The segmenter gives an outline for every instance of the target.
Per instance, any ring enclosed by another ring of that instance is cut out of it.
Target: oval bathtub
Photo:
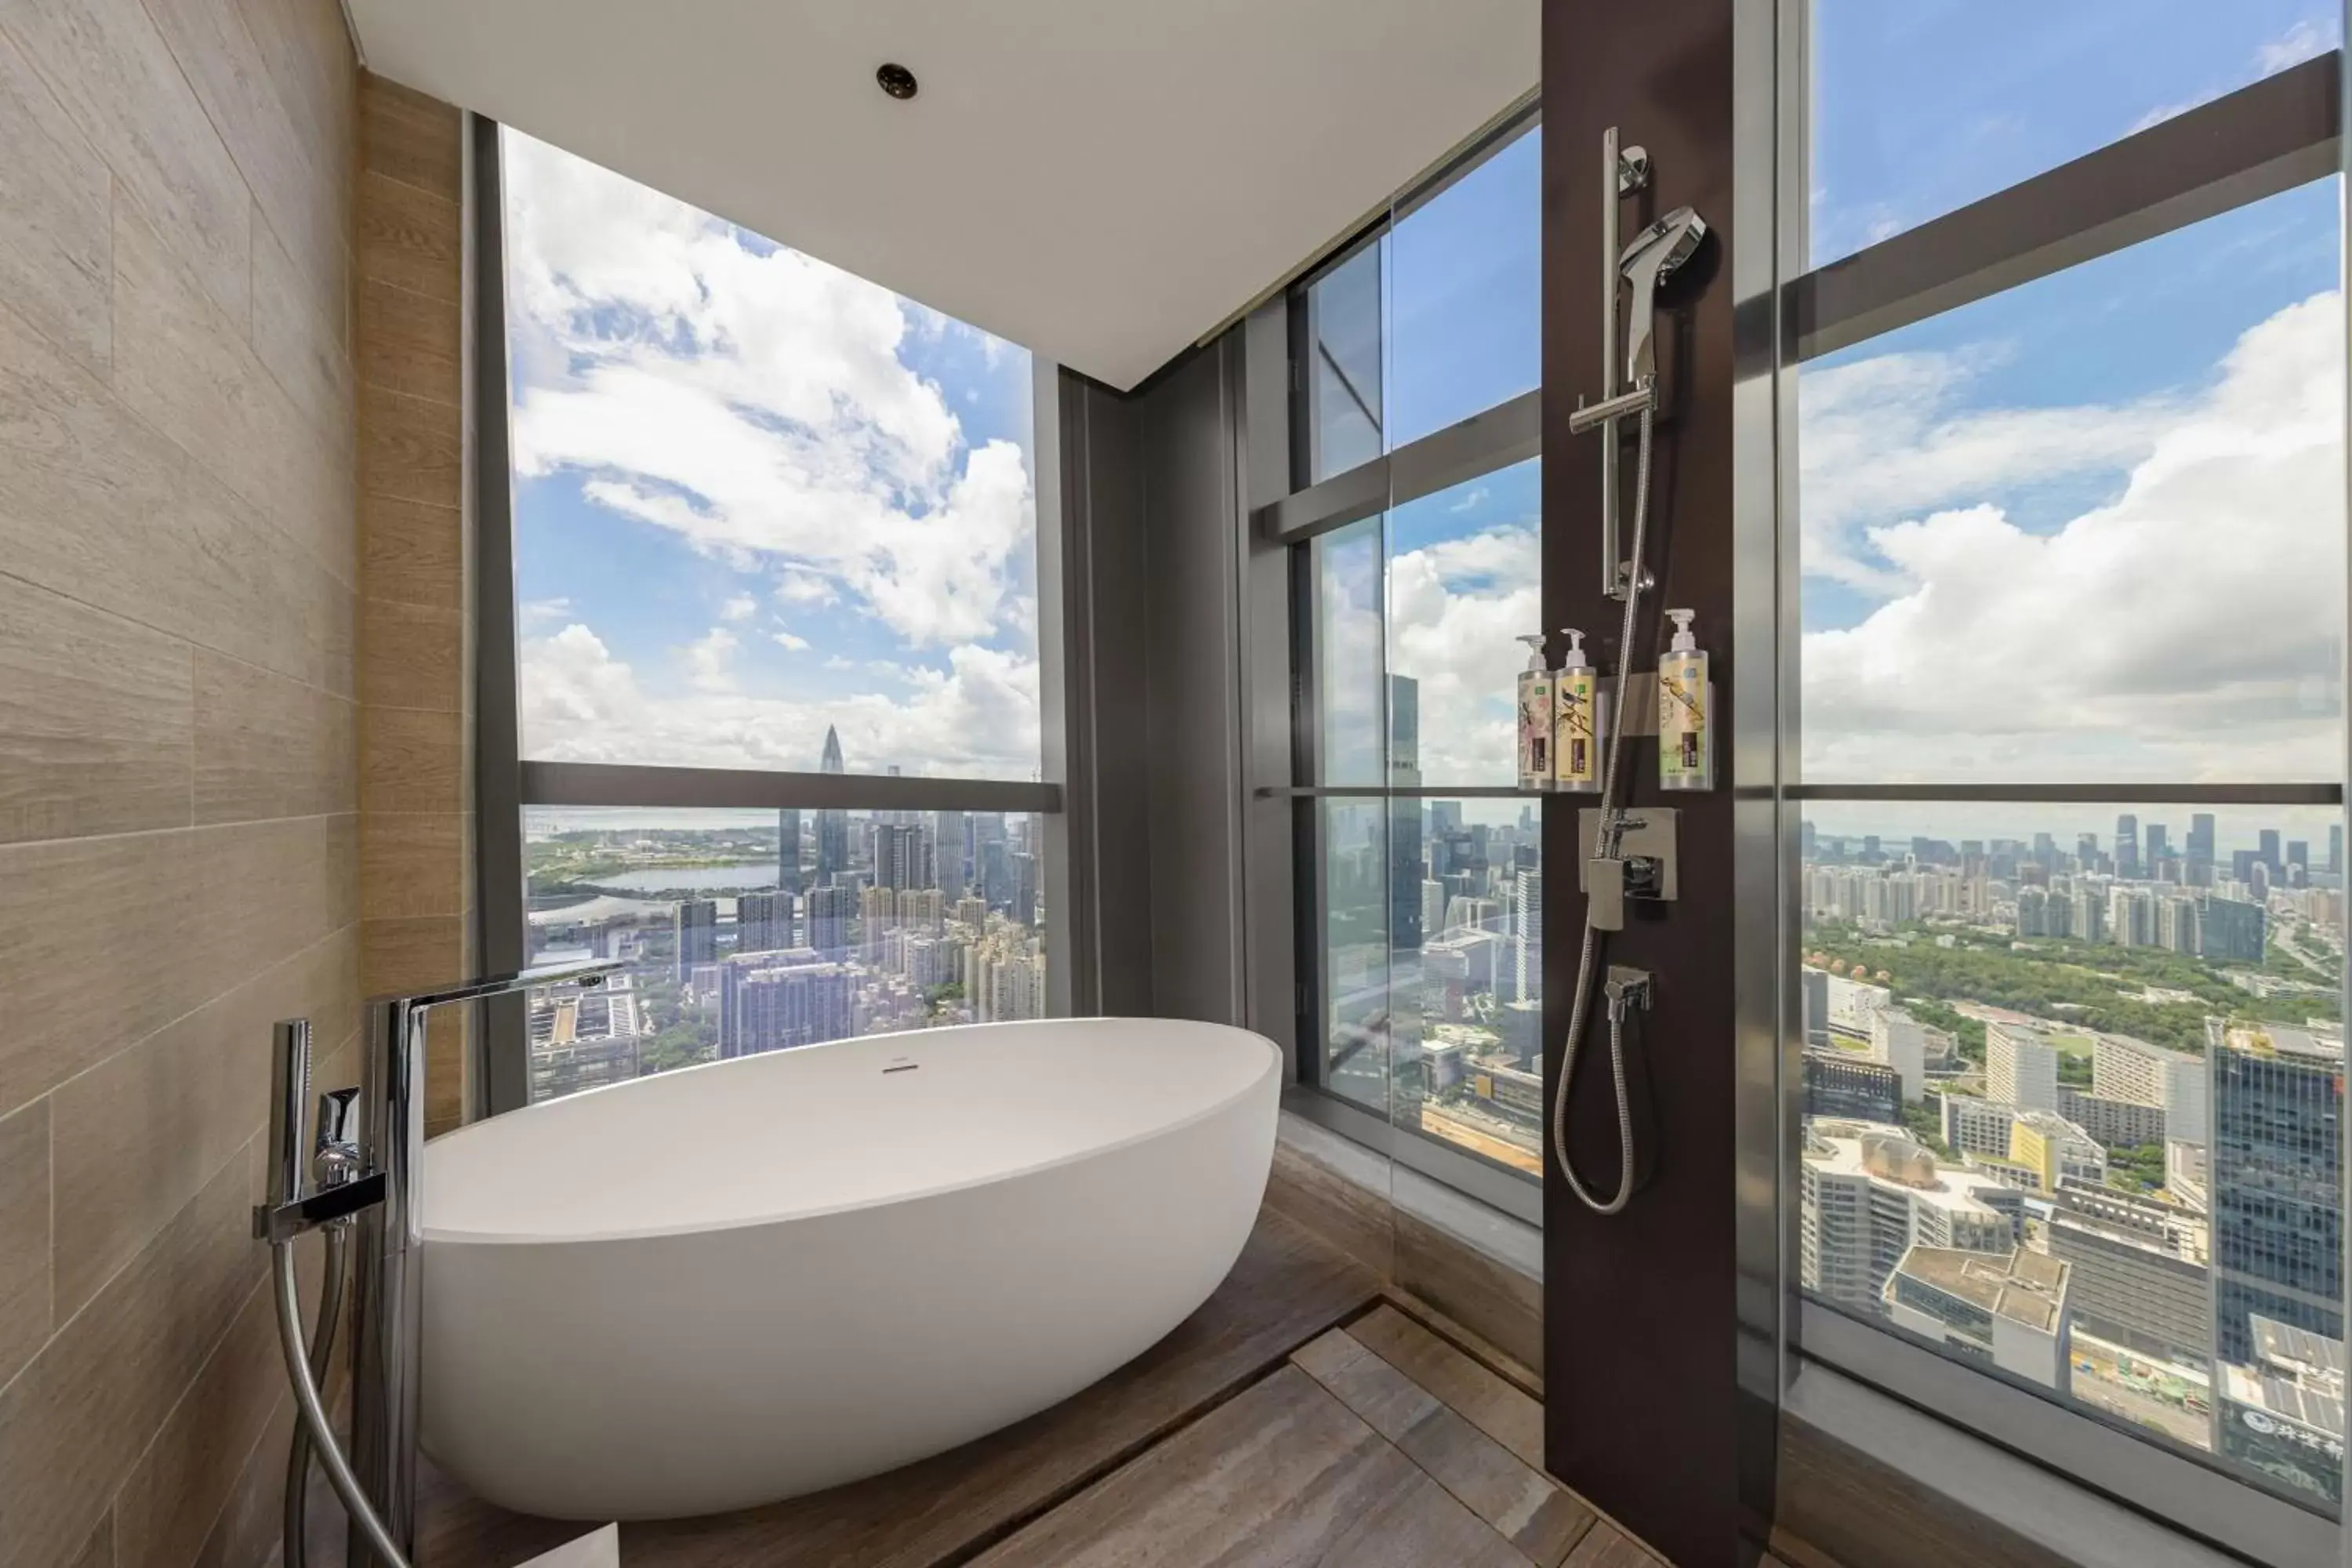
[[[1259,1036],[1220,1026],[1165,1020],[1082,1019],[954,1027],[803,1047],[641,1079],[483,1121],[429,1144],[424,1167],[423,1439],[434,1459],[487,1500],[522,1512],[598,1520],[688,1516],[780,1500],[897,1467],[998,1428],[1068,1396],[1132,1358],[1185,1319],[1223,1279],[1253,1226],[1271,1163],[1281,1069],[1278,1051]]]

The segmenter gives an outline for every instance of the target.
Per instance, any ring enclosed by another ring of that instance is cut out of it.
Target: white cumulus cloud
[[[2282,310],[2242,334],[2210,389],[2170,405],[1939,415],[1949,384],[1914,355],[1850,366],[1832,411],[1848,424],[1828,455],[1813,450],[1819,409],[1809,406],[1802,436],[1809,569],[1881,589],[1885,599],[1855,626],[1808,634],[1802,641],[1804,775],[1825,780],[2323,780],[2341,771],[2340,634],[2345,614],[2344,320],[2342,297],[2328,291]],[[2027,531],[1984,498],[2003,487],[2135,453],[2121,496],[2044,531]],[[1853,516],[1908,501],[1924,514],[1850,532]],[[1828,492],[1829,520],[1814,517],[1816,485]],[[1869,386],[1881,389],[1874,416],[1861,405]]]
[[[814,770],[828,724],[837,727],[851,771],[877,773],[894,763],[909,773],[1024,778],[1034,776],[1039,751],[1038,671],[1034,659],[970,644],[948,649],[946,669],[911,668],[896,692],[804,699],[743,690],[723,679],[734,650],[731,635],[718,627],[688,649],[689,660],[710,659],[719,678],[684,695],[656,697],[588,626],[574,622],[551,636],[524,641],[520,659],[522,725],[535,760],[635,763],[653,755],[672,765]]]

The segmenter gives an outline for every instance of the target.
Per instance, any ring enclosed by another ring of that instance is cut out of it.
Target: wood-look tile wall
[[[308,1014],[328,1055],[321,1076],[349,1081],[360,984],[358,581],[352,266],[358,78],[335,0],[11,0],[0,5],[0,1568],[253,1563],[268,1550],[289,1410],[259,1250],[246,1215],[258,1186],[272,1019]]]
[[[463,120],[457,110],[370,74],[360,80],[361,164],[354,302],[360,413],[359,645],[362,974],[369,994],[446,984],[473,973],[471,537],[467,472]],[[428,1134],[457,1126],[470,1103],[464,1015],[435,1019],[426,1097]]]

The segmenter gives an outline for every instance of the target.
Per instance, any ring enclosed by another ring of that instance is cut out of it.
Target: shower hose
[[[1609,1052],[1618,1127],[1621,1173],[1613,1194],[1603,1200],[1578,1174],[1569,1150],[1567,1122],[1575,1065],[1590,1018],[1593,973],[1601,940],[1587,909],[1570,1023],[1551,1104],[1550,1134],[1553,1154],[1572,1194],[1597,1215],[1612,1215],[1626,1207],[1635,1184],[1635,1147],[1622,1042],[1623,1008],[1612,998],[1608,1007]],[[1654,397],[1644,401],[1638,418],[1637,466],[1630,556],[1619,645],[1620,687],[1607,726],[1595,858],[1611,858],[1617,854],[1622,833],[1622,813],[1616,803],[1623,743],[1624,714],[1638,602],[1643,590]],[[1652,384],[1646,376],[1641,384],[1645,391]]]
[[[285,1492],[283,1568],[306,1568],[305,1515],[310,1454],[315,1450],[337,1494],[368,1539],[383,1568],[411,1568],[367,1498],[333,1434],[320,1391],[333,1345],[343,1289],[349,1227],[345,1223],[324,1226],[325,1251],[315,1339],[306,1349],[291,1240],[272,1243],[276,1312],[280,1339],[298,1407],[298,1419],[290,1443]]]

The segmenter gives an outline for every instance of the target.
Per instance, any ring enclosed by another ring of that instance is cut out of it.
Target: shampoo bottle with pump
[[[1675,790],[1706,790],[1713,788],[1712,689],[1709,681],[1707,655],[1697,647],[1691,626],[1695,611],[1672,608],[1665,613],[1676,625],[1669,649],[1660,663],[1658,675],[1660,787]]]
[[[1556,727],[1552,752],[1557,790],[1582,793],[1597,792],[1601,786],[1599,689],[1598,675],[1583,652],[1581,630],[1562,628],[1570,645],[1555,680]]]
[[[1518,637],[1531,647],[1530,663],[1517,678],[1517,689],[1518,787],[1528,790],[1549,790],[1553,787],[1552,742],[1555,721],[1555,677],[1546,661],[1541,633]]]

